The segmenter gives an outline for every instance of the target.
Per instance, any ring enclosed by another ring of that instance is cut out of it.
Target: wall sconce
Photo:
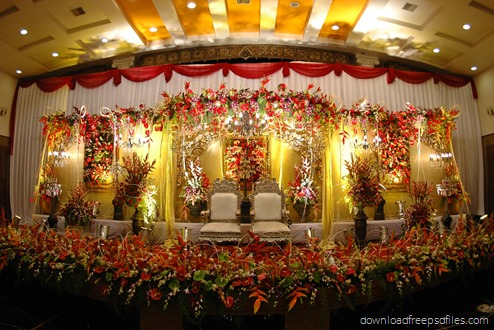
[[[429,156],[429,164],[433,167],[441,168],[446,163],[450,162],[452,159],[452,153],[431,153]]]
[[[122,148],[130,150],[137,148],[139,148],[150,142],[150,139],[147,137],[138,136],[134,137],[129,135],[127,140],[122,139],[122,134],[120,134],[117,139],[118,139],[118,143]]]
[[[490,106],[486,108],[486,111],[489,116],[494,116],[494,107],[492,106]]]
[[[8,112],[8,108],[3,106],[1,107],[0,108],[0,117],[6,116]]]
[[[66,161],[70,159],[70,153],[65,151],[50,151],[48,154],[49,157],[53,157],[54,159],[54,165],[57,167],[63,167],[66,163]]]

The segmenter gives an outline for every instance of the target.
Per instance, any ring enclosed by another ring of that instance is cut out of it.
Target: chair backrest
[[[285,209],[284,200],[284,195],[275,179],[261,179],[260,181],[256,182],[252,193],[249,197],[251,202],[253,213],[253,221],[283,221],[284,207]]]
[[[232,181],[224,179],[225,180],[216,179],[213,184],[208,196],[209,221],[234,221],[238,220],[238,212],[240,208],[241,196],[237,189],[236,183]]]

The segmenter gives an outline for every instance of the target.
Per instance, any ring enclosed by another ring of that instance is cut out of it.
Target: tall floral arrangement
[[[122,157],[124,173],[124,180],[119,185],[113,204],[116,205],[122,199],[128,206],[137,207],[142,200],[143,195],[147,190],[146,180],[149,174],[154,170],[155,166],[156,160],[150,161],[148,159],[148,155],[141,157],[134,151],[131,155]]]
[[[317,188],[314,184],[312,171],[310,159],[304,156],[300,164],[295,164],[294,169],[296,174],[294,180],[289,182],[288,185],[289,186],[285,193],[287,198],[291,200],[294,204],[296,203],[300,203],[312,205],[317,203],[318,197],[318,193]]]
[[[202,168],[199,163],[195,163],[191,161],[189,164],[188,170],[184,173],[186,182],[179,197],[184,198],[184,205],[194,205],[198,203],[206,202],[207,196],[207,192],[210,187],[210,180],[202,170]]]
[[[448,204],[450,205],[456,202],[465,202],[469,203],[470,201],[466,192],[465,192],[461,183],[459,170],[456,163],[452,162],[445,165],[444,170],[444,176],[441,181],[441,183],[436,185],[437,189],[438,195],[446,198]]]
[[[380,202],[382,198],[380,194],[380,184],[377,178],[377,172],[375,167],[369,159],[356,156],[352,156],[350,161],[345,161],[345,166],[349,173],[342,178],[345,180],[344,187],[346,190],[346,195],[345,199],[352,211],[355,206],[359,211],[366,207],[376,205]]]
[[[409,196],[411,197],[412,201],[411,205],[405,210],[404,218],[406,230],[415,227],[419,227],[423,229],[426,229],[431,227],[433,223],[433,217],[435,210],[433,206],[434,202],[432,196],[433,187],[424,181],[412,181],[409,188]]]

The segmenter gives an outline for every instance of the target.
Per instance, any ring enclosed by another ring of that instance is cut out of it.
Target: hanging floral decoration
[[[86,114],[80,126],[80,134],[84,143],[84,170],[83,177],[85,182],[91,185],[110,184],[113,176],[114,133],[110,128],[110,118]]]
[[[314,175],[312,171],[311,163],[309,158],[302,158],[301,163],[294,166],[295,176],[294,180],[288,183],[288,188],[285,192],[285,196],[294,203],[300,203],[304,204],[313,205],[318,202],[318,187],[314,183]]]
[[[225,151],[225,165],[226,169],[225,173],[225,177],[231,180],[238,182],[245,180],[252,183],[255,182],[266,175],[266,156],[267,152],[265,143],[263,139],[248,139],[240,138],[231,140]]]

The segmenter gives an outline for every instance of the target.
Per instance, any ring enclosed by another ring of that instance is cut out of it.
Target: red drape
[[[162,73],[168,83],[172,77],[174,72],[188,77],[206,76],[221,70],[223,75],[227,76],[230,72],[243,78],[250,79],[259,79],[270,75],[282,70],[284,77],[289,76],[291,71],[310,77],[319,77],[327,75],[332,72],[339,77],[343,72],[357,79],[366,79],[375,78],[387,74],[387,81],[389,85],[397,79],[413,84],[420,84],[432,78],[435,84],[441,82],[452,87],[461,87],[471,83],[474,98],[478,98],[473,79],[444,74],[425,72],[415,72],[383,68],[373,68],[337,63],[333,64],[288,62],[276,62],[274,63],[263,63],[233,64],[225,63],[198,65],[165,65],[105,71],[100,73],[82,74],[73,76],[24,81],[19,84],[20,87],[27,87],[35,83],[43,92],[52,92],[66,85],[72,89],[76,88],[76,83],[86,88],[96,88],[113,78],[113,85],[119,85],[122,77],[134,82],[140,82],[155,78]]]

